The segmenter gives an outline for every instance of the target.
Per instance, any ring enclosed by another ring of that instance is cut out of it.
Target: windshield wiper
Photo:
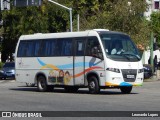
[[[130,56],[129,58],[126,54],[114,54],[116,55],[125,57],[126,59],[130,60]]]
[[[130,60],[130,57],[126,56],[128,55],[122,54],[121,55],[123,56],[129,60]]]
[[[130,53],[125,53],[127,54],[123,53],[123,55],[128,55],[136,57],[139,61],[140,59],[140,57],[138,55]]]

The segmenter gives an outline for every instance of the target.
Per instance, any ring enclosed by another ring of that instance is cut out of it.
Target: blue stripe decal
[[[78,62],[74,64],[74,67],[83,67],[85,63],[85,67],[92,67],[97,65],[98,64],[100,63],[98,61],[97,63],[91,62],[84,62],[86,63],[82,62]],[[60,69],[66,69],[73,68],[73,63],[71,63],[69,64],[59,65],[55,66]],[[38,62],[42,65],[40,66],[46,66],[47,64],[42,61],[38,58],[37,57]]]
[[[133,85],[125,82],[123,82],[119,85],[122,86],[131,86]]]
[[[37,57],[38,62],[43,66],[48,65],[43,62],[38,58]]]

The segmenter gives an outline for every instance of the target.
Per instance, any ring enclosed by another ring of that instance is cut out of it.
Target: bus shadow
[[[90,90],[85,90],[81,89],[76,92],[67,92],[62,88],[56,88],[58,89],[54,88],[53,91],[47,92],[43,92],[46,93],[59,93],[74,94],[90,94],[89,91]],[[18,86],[18,88],[11,88],[8,90],[18,91],[33,92],[38,92],[37,87],[30,87],[22,86]],[[95,95],[127,95],[122,93],[121,93],[120,89],[119,91],[112,91],[111,89],[109,90],[102,90],[97,94],[92,94]],[[139,93],[132,92],[129,94],[137,94]]]
[[[18,88],[9,88],[9,90],[18,91],[25,91],[28,92],[26,91],[31,92],[36,92],[37,90],[37,88],[35,87],[30,87],[22,86],[18,86]]]
[[[52,92],[56,93],[60,93],[73,94],[85,94],[96,95],[127,95],[125,94],[124,94],[119,91],[110,91],[112,90],[108,91],[110,90],[106,91],[101,91],[97,94],[90,94],[89,91],[90,90],[79,90],[76,92],[69,92],[71,93],[64,91],[66,90],[56,90],[56,89]],[[137,93],[131,92],[133,93],[129,93],[132,94],[139,94]]]

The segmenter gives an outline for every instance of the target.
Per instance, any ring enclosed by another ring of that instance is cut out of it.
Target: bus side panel
[[[86,75],[90,73],[93,73],[98,75],[99,83],[100,86],[104,86],[105,84],[105,65],[104,60],[102,60],[98,58],[89,56],[85,56],[85,73]]]
[[[73,57],[38,57],[40,58],[32,57],[28,57],[26,58],[17,58],[17,78],[16,76],[17,81],[23,82],[34,83],[36,75],[40,73],[40,74],[44,74],[47,79],[47,83],[50,85],[73,85]]]
[[[73,85],[73,57],[71,56],[68,56],[64,57],[49,57],[37,58],[37,61],[40,66],[39,70],[40,70],[44,72],[45,72],[46,78],[47,76],[48,84],[51,85]]]
[[[20,57],[16,58],[16,80],[20,82],[33,83],[34,83],[34,78],[36,71],[38,71],[39,66],[40,65],[36,64],[36,58],[30,57],[27,58],[23,57]]]

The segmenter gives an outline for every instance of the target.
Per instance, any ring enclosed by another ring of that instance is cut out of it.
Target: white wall
[[[150,57],[150,50],[147,50],[143,52],[143,59],[142,57],[143,61],[143,64],[148,64],[148,61]],[[159,62],[160,60],[160,50],[155,50],[157,51],[153,51],[153,60],[155,56],[156,54],[157,56],[157,62]]]
[[[145,13],[144,11],[144,15],[148,21],[149,19],[150,21],[150,16],[152,12],[152,0],[146,0],[146,2],[147,2],[149,6],[148,5],[148,9]],[[159,11],[160,9],[154,9],[155,3],[153,3],[153,11]],[[154,0],[154,2],[158,2],[160,2],[160,0]],[[160,7],[160,3],[159,3],[159,7]]]

